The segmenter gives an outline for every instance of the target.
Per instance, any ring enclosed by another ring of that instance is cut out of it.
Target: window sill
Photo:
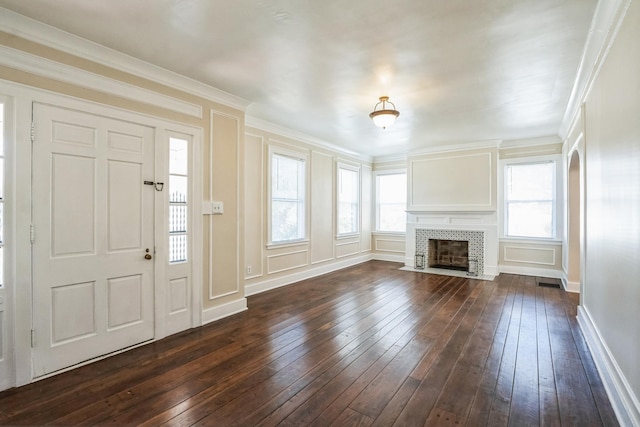
[[[502,242],[520,243],[539,244],[562,244],[562,240],[555,238],[545,238],[523,237],[511,237],[503,236],[498,239]]]
[[[379,231],[375,230],[377,231],[372,231],[371,235],[379,235],[398,236],[406,236],[406,232],[398,231]]]
[[[282,248],[299,246],[308,245],[310,241],[309,239],[302,239],[300,240],[288,241],[284,242],[272,243],[267,244],[265,248],[270,249]]]
[[[343,240],[357,238],[361,237],[359,232],[355,232],[353,233],[348,233],[337,235],[336,236],[336,240]]]

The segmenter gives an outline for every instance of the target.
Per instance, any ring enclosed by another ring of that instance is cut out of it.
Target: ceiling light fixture
[[[387,127],[392,125],[400,113],[395,109],[395,105],[391,102],[388,101],[390,97],[386,96],[381,96],[378,103],[374,106],[374,111],[369,114],[369,116],[373,121],[375,125],[384,129]],[[391,105],[393,109],[387,109],[387,104]],[[380,109],[377,108],[380,106]]]

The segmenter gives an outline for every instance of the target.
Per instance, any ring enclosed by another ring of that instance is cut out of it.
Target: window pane
[[[187,260],[187,235],[170,235],[169,238],[170,247],[169,250],[169,260],[171,263],[178,262],[183,262]]]
[[[276,242],[281,241],[293,240],[300,239],[304,237],[302,224],[300,224],[302,218],[299,217],[299,203],[295,201],[272,201],[272,241]]]
[[[393,174],[379,175],[377,176],[378,190],[378,199],[380,203],[399,203],[406,204],[406,174],[402,173],[403,174]]]
[[[507,235],[519,237],[532,237],[549,238],[553,237],[553,202],[509,202],[507,206],[507,212],[508,224]]]
[[[406,207],[405,202],[401,204],[379,204],[379,230],[383,231],[406,232],[406,213],[405,211]]]
[[[188,173],[188,141],[182,139],[170,138],[170,149],[169,170],[170,174],[187,175]]]
[[[555,169],[555,163],[539,163],[535,164],[512,165],[507,167],[507,200],[551,200],[553,197],[553,180]]]
[[[300,185],[299,178],[301,174],[304,163],[297,159],[277,155],[273,155],[272,176],[273,181],[272,198],[293,199],[298,199],[300,196],[299,191],[303,191],[303,187]]]
[[[170,176],[169,189],[170,189],[169,198],[170,203],[187,203],[187,194],[188,178],[181,176],[174,176]]]
[[[182,232],[187,232],[187,205],[169,205],[169,233]]]

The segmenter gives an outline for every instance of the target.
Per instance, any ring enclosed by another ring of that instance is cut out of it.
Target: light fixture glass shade
[[[387,100],[390,98],[383,96],[379,98],[380,102],[378,102],[374,108],[374,111],[369,114],[375,125],[384,129],[389,126],[393,124],[400,113],[395,109],[395,105]],[[390,104],[393,108],[389,109],[386,104]]]

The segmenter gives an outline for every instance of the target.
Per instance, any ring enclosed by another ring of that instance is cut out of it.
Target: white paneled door
[[[154,129],[140,124],[50,105],[34,103],[33,177],[32,181],[33,263],[33,360],[34,376],[38,377],[154,338],[154,187],[143,183],[154,179]]]

